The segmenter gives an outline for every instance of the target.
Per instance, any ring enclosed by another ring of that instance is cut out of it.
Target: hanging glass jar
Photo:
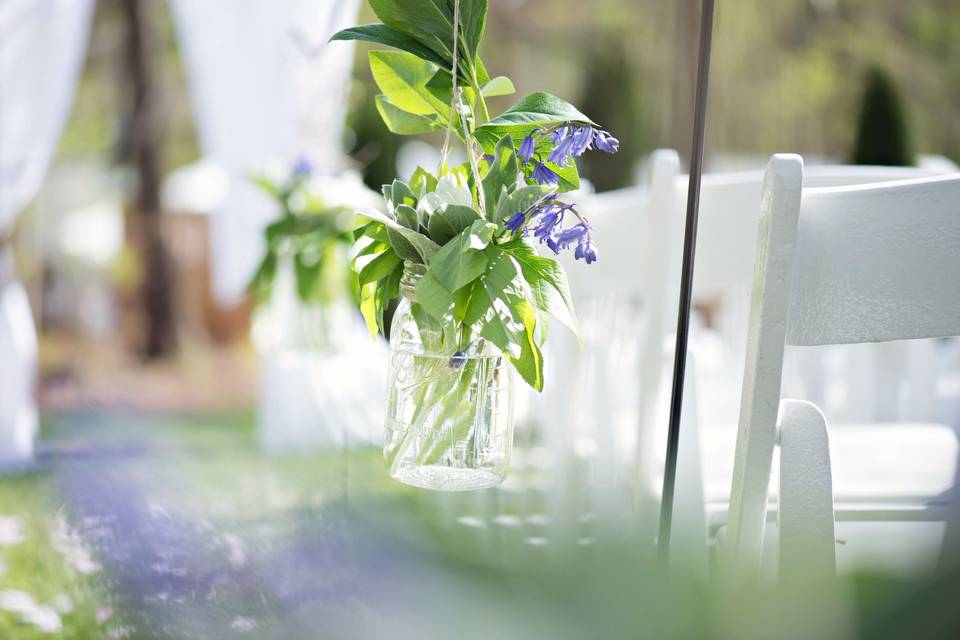
[[[487,488],[500,483],[508,473],[513,437],[512,392],[513,368],[497,347],[480,337],[471,335],[467,326],[439,322],[427,314],[417,302],[416,286],[427,267],[407,262],[400,285],[401,299],[391,324],[387,412],[386,416],[384,457],[391,476],[404,483],[428,489],[455,491]]]

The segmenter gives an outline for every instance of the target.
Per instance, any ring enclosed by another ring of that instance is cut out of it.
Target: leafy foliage
[[[252,180],[281,205],[281,217],[265,228],[265,253],[247,288],[258,303],[262,303],[269,299],[280,260],[292,260],[298,296],[305,302],[330,302],[353,289],[353,279],[350,273],[342,267],[343,257],[354,239],[352,230],[355,225],[354,217],[349,209],[343,206],[331,206],[310,189],[308,176],[295,174],[279,183],[264,176],[257,176]]]
[[[377,110],[392,133],[413,134],[444,130],[457,136],[467,149],[468,161],[460,166],[441,165],[436,174],[418,167],[406,183],[398,180],[383,186],[384,211],[364,209],[357,212],[366,222],[356,233],[357,251],[354,265],[361,288],[361,308],[371,333],[383,332],[383,311],[403,287],[414,287],[411,312],[419,325],[431,323],[442,328],[434,334],[457,337],[454,349],[465,353],[479,340],[495,344],[527,382],[539,391],[544,386],[542,345],[551,316],[579,333],[565,273],[557,260],[542,256],[527,235],[533,233],[555,251],[576,243],[578,256],[591,263],[597,255],[589,240],[589,226],[572,205],[557,200],[557,194],[580,186],[574,157],[593,147],[612,153],[619,143],[571,104],[551,94],[539,91],[521,98],[503,112],[490,118],[485,99],[515,93],[513,82],[505,76],[490,78],[478,54],[488,10],[487,0],[459,0],[459,22],[456,31],[454,0],[369,0],[381,24],[354,27],[337,33],[332,40],[362,40],[384,44],[398,51],[374,51],[369,54],[371,74],[381,94],[376,97]],[[563,230],[559,223],[568,212],[580,222]]]

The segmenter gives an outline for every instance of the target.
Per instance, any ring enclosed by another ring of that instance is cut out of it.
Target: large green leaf
[[[428,116],[410,113],[401,109],[395,105],[384,95],[376,95],[375,100],[376,108],[382,119],[392,133],[400,135],[417,135],[441,129],[445,126],[436,116]]]
[[[403,259],[426,263],[441,247],[419,232],[408,229],[394,220],[382,213],[373,209],[366,208],[357,211],[357,215],[371,219],[381,223],[387,228],[387,232],[394,249]],[[417,259],[407,256],[403,247],[394,242],[395,234],[400,237],[416,250]]]
[[[357,40],[382,44],[412,53],[418,57],[444,67],[449,67],[450,55],[442,56],[413,38],[384,24],[368,24],[342,30],[332,36],[331,41],[338,40],[342,41]]]
[[[483,274],[487,267],[488,257],[483,251],[489,244],[497,227],[482,220],[477,220],[443,246],[429,261],[430,271],[449,292],[454,292]]]
[[[377,16],[385,25],[415,39],[445,59],[448,65],[451,59],[452,31],[452,9],[444,2],[435,2],[431,0],[370,0],[370,5]]]
[[[447,321],[453,306],[453,299],[450,292],[444,287],[432,272],[428,270],[421,278],[416,287],[416,294],[418,302],[428,314],[441,321]]]
[[[402,262],[398,255],[392,250],[387,250],[368,262],[359,272],[359,283],[363,285],[380,280],[390,275],[397,266]]]
[[[431,239],[439,244],[444,245],[480,218],[479,214],[471,207],[460,205],[451,204],[434,211],[430,217],[428,229]]]
[[[516,189],[519,169],[511,137],[505,136],[495,147],[489,169],[481,180],[485,201],[487,219],[495,222],[499,222],[495,215],[500,195],[505,189],[508,193]]]
[[[525,279],[531,288],[532,300],[538,309],[549,314],[565,325],[582,341],[579,325],[574,309],[566,274],[561,264],[552,258],[540,256],[533,247],[522,241],[517,241],[508,245],[505,249],[518,263]]]
[[[438,70],[438,66],[406,52],[384,51],[370,51],[369,62],[374,81],[390,102],[400,110],[414,114],[441,117],[445,122],[449,115],[449,104],[440,100],[427,88],[427,84]]]
[[[453,30],[453,3],[446,0],[370,0],[370,4],[378,18],[387,26],[416,40],[442,59],[440,66],[450,68],[452,60]],[[481,85],[489,80],[478,61],[477,52],[483,34],[487,10],[487,0],[460,0],[461,11],[460,44],[458,48],[458,66],[463,78],[470,81],[475,77]],[[437,61],[421,56],[433,62]]]
[[[523,289],[519,269],[514,261],[498,247],[490,247],[487,252],[489,260],[488,267],[481,277],[474,282],[468,299],[459,301],[457,307],[464,306],[463,322],[476,328],[482,336],[491,341],[506,354],[512,357],[520,357],[522,324],[513,317],[511,310],[515,303],[523,297]]]
[[[485,150],[491,150],[504,135],[510,134],[517,142],[534,129],[563,122],[577,122],[585,124],[593,124],[589,118],[567,102],[546,92],[537,92],[523,97],[500,115],[479,126],[474,134]]]
[[[472,61],[477,57],[479,45],[483,37],[488,9],[488,0],[460,0],[459,8],[460,14],[460,25],[461,41],[467,49],[468,59]]]
[[[535,338],[536,330],[536,312],[533,306],[525,299],[516,300],[511,310],[515,318],[521,322],[523,329],[520,335],[520,353],[518,357],[510,357],[511,362],[524,380],[532,387],[538,391],[543,391],[543,356]]]

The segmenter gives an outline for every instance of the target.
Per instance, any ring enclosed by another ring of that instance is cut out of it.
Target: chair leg
[[[781,582],[809,581],[834,575],[836,570],[834,517],[830,457],[825,418],[818,408],[810,402],[783,400],[780,409],[780,448],[779,529],[779,569]]]

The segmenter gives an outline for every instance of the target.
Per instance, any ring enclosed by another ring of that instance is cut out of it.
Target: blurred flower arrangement
[[[504,357],[535,390],[543,389],[543,343],[551,316],[579,333],[564,270],[554,258],[539,255],[541,244],[555,254],[569,248],[588,265],[598,259],[589,222],[559,196],[580,186],[575,158],[592,149],[613,154],[619,142],[566,101],[543,91],[525,96],[502,113],[490,117],[485,99],[515,93],[512,81],[504,76],[490,77],[478,54],[486,23],[487,0],[369,0],[381,23],[348,28],[335,34],[332,40],[364,40],[400,49],[369,53],[370,70],[382,94],[376,97],[376,107],[389,130],[400,135],[445,132],[440,165],[436,174],[419,167],[406,182],[398,179],[383,187],[385,210],[363,209],[357,213],[368,221],[354,232],[362,311],[371,333],[384,332],[383,313],[394,298],[403,297],[391,328],[391,379],[385,455],[394,477],[420,486],[455,489],[488,486],[505,477],[511,436],[509,371],[501,366]],[[453,135],[466,147],[467,162],[453,167],[446,163]]]
[[[377,197],[363,185],[360,176],[348,173],[338,176],[318,176],[308,160],[301,158],[280,178],[268,175],[258,175],[252,180],[280,206],[280,217],[265,228],[265,253],[248,287],[260,311],[255,331],[259,343],[268,348],[286,345],[316,347],[330,347],[335,337],[331,335],[330,307],[357,303],[356,278],[348,267],[350,250],[357,221],[352,211],[359,203],[370,202]]]

